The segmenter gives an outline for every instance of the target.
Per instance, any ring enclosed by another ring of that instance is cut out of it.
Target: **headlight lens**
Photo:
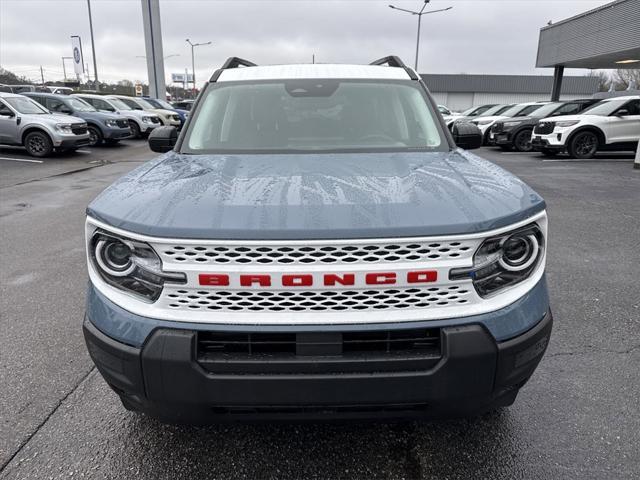
[[[554,124],[558,127],[567,127],[575,125],[580,122],[578,121],[580,120],[569,120],[567,121],[558,121]]]
[[[57,130],[62,133],[69,134],[73,134],[72,127],[70,124],[56,124],[56,130]]]
[[[142,122],[147,123],[152,123],[152,118],[148,116],[143,116],[142,118]]]
[[[518,230],[485,240],[474,255],[472,268],[457,268],[450,271],[450,280],[459,280],[471,278],[474,286],[479,295],[486,298],[506,288],[517,284],[528,278],[533,272],[544,255],[545,241],[542,231],[537,224],[531,224]]]
[[[105,282],[114,287],[149,301],[155,301],[159,297],[165,282],[182,284],[186,282],[186,277],[183,273],[162,271],[161,261],[155,252],[148,244],[118,236],[98,229],[92,236],[90,244],[90,255],[94,268]]]
[[[118,125],[117,120],[110,119],[106,119],[108,120],[105,120],[105,125],[109,127],[118,127]]]

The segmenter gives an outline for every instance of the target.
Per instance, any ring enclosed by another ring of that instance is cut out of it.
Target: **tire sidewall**
[[[570,142],[569,149],[569,153],[572,158],[582,159],[586,159],[593,158],[595,154],[598,150],[599,144],[598,136],[595,132],[589,131],[582,131],[574,135]],[[577,141],[588,134],[593,137],[595,141],[595,148],[589,153],[585,155],[583,154],[578,154],[576,151],[576,145]]]
[[[524,149],[520,148],[517,141],[521,136],[525,135],[531,136],[531,130],[527,129],[518,132],[515,137],[514,140],[513,145],[514,143],[514,148],[519,152],[524,152],[522,153],[531,152],[532,150],[532,146],[530,140],[528,143],[528,148]]]
[[[141,138],[141,130],[137,123],[135,121],[131,120],[129,122],[133,137],[136,138]]]
[[[103,136],[99,128],[96,127],[92,125],[88,125],[88,130],[91,134],[91,132],[95,132],[96,140],[94,143],[90,143],[91,148],[92,147],[101,145],[103,141]]]
[[[30,155],[34,157],[45,157],[51,155],[53,151],[53,143],[50,138],[45,132],[39,131],[35,131],[27,134],[25,138],[24,145]],[[41,137],[43,144],[43,151],[33,151],[30,145],[30,141],[35,137]]]

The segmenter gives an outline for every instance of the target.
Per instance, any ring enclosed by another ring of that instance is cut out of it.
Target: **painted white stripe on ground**
[[[78,149],[77,151],[76,149],[76,152],[85,153],[93,153],[89,150]]]
[[[632,159],[622,159],[600,158],[595,158],[591,159],[545,159],[541,162],[564,162],[573,163],[580,162],[584,163],[605,162],[632,162]]]
[[[18,162],[37,163],[42,163],[44,162],[40,160],[26,159],[22,159],[6,157],[0,157],[0,160],[14,161]]]

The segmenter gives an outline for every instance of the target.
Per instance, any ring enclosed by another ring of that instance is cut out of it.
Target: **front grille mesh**
[[[409,309],[419,309],[463,305],[472,301],[470,288],[458,285],[422,288],[323,290],[272,290],[240,291],[197,289],[165,288],[160,301],[171,310],[191,311],[195,310],[221,312],[326,312]]]
[[[190,264],[306,264],[330,264],[341,263],[348,264],[367,263],[424,262],[449,259],[463,259],[471,256],[478,243],[473,241],[447,241],[445,242],[426,242],[366,244],[343,244],[279,246],[217,245],[160,245],[157,249],[164,262]]]
[[[555,122],[541,122],[536,125],[534,129],[534,133],[541,134],[549,134],[553,132],[555,126]]]

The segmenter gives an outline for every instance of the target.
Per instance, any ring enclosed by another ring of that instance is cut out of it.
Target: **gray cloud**
[[[420,0],[379,1],[243,0],[161,0],[164,53],[181,55],[166,60],[166,74],[191,70],[190,53],[186,37],[198,42],[213,41],[213,46],[200,47],[197,51],[196,71],[198,80],[206,79],[228,56],[237,55],[262,63],[310,62],[313,53],[320,62],[364,62],[390,53],[397,54],[412,64],[415,46],[416,18],[388,9],[389,2],[410,10],[420,6]],[[557,21],[609,2],[605,0],[433,0],[429,8],[435,9],[453,5],[453,10],[423,17],[420,63],[420,72],[443,73],[550,73],[534,68],[539,28],[551,20]],[[32,78],[39,78],[39,66],[43,65],[46,80],[62,78],[61,57],[70,55],[70,35],[82,35],[85,59],[92,70],[86,0],[0,0],[0,65]],[[99,74],[102,79],[114,81],[125,78],[146,81],[145,60],[135,56],[145,54],[140,0],[93,0],[92,5]]]

